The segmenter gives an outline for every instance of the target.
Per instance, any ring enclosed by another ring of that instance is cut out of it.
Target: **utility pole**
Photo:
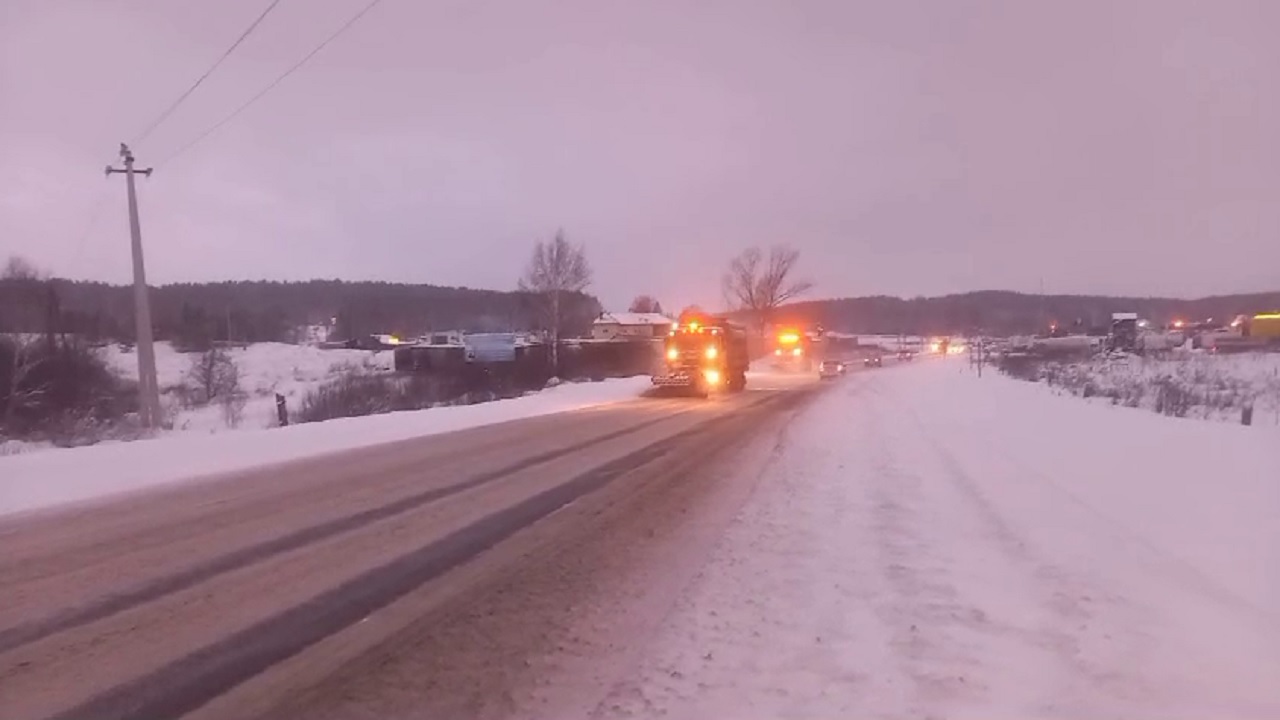
[[[144,427],[154,428],[159,425],[161,415],[155,357],[153,331],[143,256],[139,216],[135,184],[135,174],[140,173],[149,177],[153,168],[135,170],[133,155],[126,144],[121,143],[119,152],[125,168],[119,169],[107,165],[106,174],[123,173],[126,178],[132,249],[135,313],[140,399],[140,416]]]

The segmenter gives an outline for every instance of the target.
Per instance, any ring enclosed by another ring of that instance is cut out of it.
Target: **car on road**
[[[833,379],[845,374],[846,370],[845,362],[838,360],[823,360],[819,367],[819,377],[822,379]]]
[[[882,367],[882,356],[871,356],[864,359],[864,367],[870,368],[877,367]]]

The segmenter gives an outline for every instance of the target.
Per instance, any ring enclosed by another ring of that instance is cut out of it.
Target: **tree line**
[[[1280,307],[1280,292],[1215,296],[1196,299],[1070,295],[1038,295],[1004,291],[981,291],[936,297],[903,298],[884,296],[849,298],[798,302],[781,307],[779,315],[792,322],[819,324],[827,330],[864,334],[900,334],[919,335],[982,334],[1001,336],[1046,333],[1053,325],[1065,331],[1104,332],[1109,328],[1112,312],[1134,312],[1159,324],[1178,319],[1192,322],[1212,319],[1224,325],[1236,316]]]
[[[299,329],[311,325],[333,325],[336,338],[349,339],[375,333],[392,333],[410,337],[441,330],[484,332],[532,330],[545,324],[541,318],[541,299],[533,292],[484,290],[398,283],[317,280],[300,282],[250,281],[170,284],[151,288],[150,299],[156,338],[194,347],[209,341],[256,342],[292,342],[300,340]],[[0,278],[0,333],[46,333],[73,334],[91,340],[133,340],[134,334],[132,287],[41,277]],[[561,331],[574,333],[585,330],[598,313],[599,302],[583,292],[566,292],[562,298]]]

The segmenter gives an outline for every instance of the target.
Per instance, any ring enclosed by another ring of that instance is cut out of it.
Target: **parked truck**
[[[686,313],[681,316],[669,333],[664,343],[663,367],[651,378],[656,387],[674,389],[705,397],[714,391],[736,392],[745,389],[749,362],[746,329],[721,316]]]
[[[1243,323],[1244,332],[1247,337],[1257,338],[1270,342],[1280,342],[1280,310],[1268,312],[1259,313],[1245,319]]]

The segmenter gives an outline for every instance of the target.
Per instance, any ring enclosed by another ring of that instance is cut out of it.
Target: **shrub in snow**
[[[242,392],[237,391],[224,394],[219,399],[222,409],[223,421],[228,428],[234,429],[239,427],[243,422],[244,412],[248,399],[247,395]]]
[[[304,397],[297,418],[297,422],[313,422],[345,417],[356,417],[405,410],[425,409],[459,397],[463,391],[455,382],[429,375],[396,376],[385,374],[369,374],[359,370],[353,370],[308,392]]]
[[[215,346],[198,354],[192,356],[186,375],[187,382],[194,387],[202,402],[207,403],[217,398],[240,393],[240,371],[234,360],[226,350]]]
[[[120,381],[92,348],[78,341],[44,337],[2,337],[0,341],[0,434],[8,437],[43,440],[59,444],[93,442],[97,436],[80,437],[89,427],[98,427],[117,421],[137,405],[136,389]]]
[[[1114,405],[1146,409],[1169,416],[1240,422],[1246,407],[1271,413],[1275,424],[1280,424],[1280,355],[1264,354],[1219,356],[1200,353],[1182,353],[1158,357],[1106,355],[1077,361],[1028,357],[1006,357],[1000,363],[1001,370],[1015,378],[1043,382],[1057,390],[1087,398],[1106,397]]]

